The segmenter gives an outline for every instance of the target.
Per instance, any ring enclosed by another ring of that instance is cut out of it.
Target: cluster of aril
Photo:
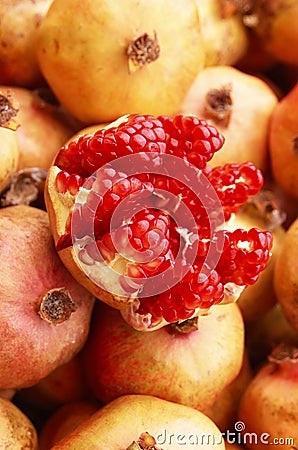
[[[140,291],[138,314],[151,314],[153,322],[164,318],[168,323],[190,318],[197,308],[205,309],[224,300],[226,283],[234,283],[240,286],[253,284],[268,261],[272,244],[271,234],[257,229],[230,232],[224,229],[224,224],[249,197],[258,193],[263,183],[262,173],[251,163],[227,164],[222,167],[210,167],[206,165],[224,144],[224,138],[214,127],[194,116],[159,117],[133,114],[113,126],[80,137],[63,147],[56,157],[55,164],[60,170],[56,177],[56,190],[62,195],[78,196],[84,190],[84,201],[75,201],[67,222],[65,232],[57,244],[58,251],[78,240],[90,235],[94,240],[88,241],[81,254],[85,263],[100,258],[109,265],[119,253],[126,262],[121,281],[128,293],[130,288],[127,277],[133,278],[135,286],[139,281]],[[158,279],[158,294],[155,288]]]

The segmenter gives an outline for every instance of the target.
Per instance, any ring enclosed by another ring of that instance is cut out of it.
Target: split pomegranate
[[[28,387],[38,382],[60,365],[67,362],[82,348],[88,335],[90,319],[94,301],[93,296],[75,281],[61,262],[55,249],[49,226],[48,216],[46,212],[33,207],[20,205],[0,209],[0,242],[1,264],[0,299],[0,389]]]
[[[270,444],[279,449],[294,449],[298,438],[298,394],[297,383],[298,367],[297,363],[298,359],[298,348],[281,344],[274,349],[269,356],[268,360],[256,374],[248,386],[241,400],[238,413],[238,420],[244,423],[242,436],[245,447],[251,450],[268,448]]]
[[[207,164],[224,143],[224,137],[212,126],[194,116],[158,117],[134,114],[126,116],[91,134],[79,136],[61,149],[48,173],[45,193],[46,203],[56,247],[62,260],[73,276],[97,297],[111,306],[122,310],[123,316],[135,329],[150,330],[165,324],[187,319],[201,312],[205,313],[214,304],[235,300],[244,287],[255,283],[266,266],[272,245],[272,233],[255,228],[230,231],[224,229],[225,223],[249,197],[258,193],[263,183],[262,173],[250,162],[210,168]]]
[[[202,411],[212,405],[222,390],[238,376],[242,366],[244,347],[244,329],[243,320],[237,304],[214,305],[208,315],[187,320],[180,324],[171,324],[146,334],[135,330],[124,321],[119,311],[96,301],[92,325],[88,339],[82,351],[87,381],[94,395],[104,404],[123,394],[149,394],[195,408]]]
[[[74,431],[53,446],[51,450],[59,450],[66,449],[79,450],[83,448],[97,448],[113,450],[130,450],[134,449],[159,450],[168,450],[177,449],[183,446],[184,449],[190,450],[197,446],[204,450],[225,450],[224,441],[219,430],[213,422],[203,414],[191,408],[147,395],[130,395],[118,398],[101,408],[78,426]],[[144,445],[150,439],[151,446],[141,445],[141,439]]]

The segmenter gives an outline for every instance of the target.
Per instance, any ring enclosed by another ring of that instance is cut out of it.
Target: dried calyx
[[[156,33],[151,37],[146,33],[140,36],[132,42],[129,45],[127,49],[128,63],[129,72],[132,73],[148,64],[153,62],[159,58],[160,52],[160,46],[159,46]]]
[[[298,348],[295,344],[289,343],[284,343],[282,342],[274,348],[270,354],[268,356],[268,361],[274,363],[279,364],[287,362],[295,364],[298,362]]]
[[[162,448],[158,446],[156,441],[154,437],[147,432],[143,432],[140,436],[137,441],[133,441],[126,450],[162,450]]]
[[[228,127],[231,117],[233,110],[232,92],[232,88],[229,84],[218,89],[212,89],[207,92],[205,102],[205,111],[207,118],[212,119],[215,123],[224,127]]]
[[[44,189],[47,173],[45,170],[38,168],[26,168],[16,172],[11,181],[4,191],[0,195],[0,207],[4,207],[18,205],[29,205],[38,207],[41,209],[45,209],[44,200]]]
[[[42,299],[39,309],[38,313],[41,318],[47,322],[51,324],[56,325],[60,324],[66,321],[70,318],[71,314],[76,311],[77,307],[75,303],[72,299],[69,291],[62,287],[63,288],[58,288],[49,290]]]
[[[14,130],[18,127],[18,123],[15,119],[18,113],[18,106],[16,102],[13,98],[13,97],[9,95],[4,95],[0,90],[0,126],[3,127]]]
[[[268,230],[273,231],[284,223],[286,219],[286,212],[282,210],[274,191],[268,188],[262,188],[259,193],[254,196],[249,198],[245,204],[241,206],[240,211],[246,212],[251,216],[262,218],[264,221]]]

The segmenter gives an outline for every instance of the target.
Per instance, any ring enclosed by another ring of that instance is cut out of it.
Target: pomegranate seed
[[[75,196],[78,193],[79,189],[82,185],[82,179],[80,175],[75,174],[71,174],[67,179],[67,190],[68,190],[70,194]]]
[[[222,253],[216,270],[217,270],[221,277],[223,283],[233,282],[239,285],[249,285],[255,283],[260,273],[264,268],[269,256],[272,245],[272,237],[271,233],[262,231],[255,228],[253,228],[249,231],[238,229],[233,232],[225,231],[225,237],[228,239],[229,243]]]
[[[55,181],[55,186],[58,193],[62,193],[64,194],[67,190],[67,179],[69,178],[69,174],[65,171],[61,170],[57,175]]]

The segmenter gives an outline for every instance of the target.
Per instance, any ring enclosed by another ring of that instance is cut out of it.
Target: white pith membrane
[[[152,320],[151,314],[142,314],[137,313],[140,302],[138,297],[142,288],[142,284],[135,282],[130,277],[129,282],[130,292],[124,289],[120,281],[125,271],[126,264],[130,261],[119,254],[116,254],[115,258],[108,263],[95,260],[84,250],[86,245],[95,241],[91,236],[86,236],[82,238],[74,240],[71,250],[71,262],[68,257],[63,262],[73,274],[73,264],[77,265],[81,274],[77,279],[81,282],[86,280],[87,277],[90,280],[89,287],[94,295],[101,299],[103,290],[110,293],[115,300],[115,305],[120,310],[123,317],[127,323],[137,330],[142,331],[153,331],[169,324],[166,320],[162,318],[157,322]],[[68,191],[63,194],[57,192],[55,186],[55,180],[57,175],[61,170],[56,166],[52,166],[49,171],[48,178],[48,193],[51,203],[51,207],[54,212],[56,227],[54,235],[56,245],[59,238],[65,233],[66,223],[71,209],[75,203],[85,203],[89,191],[82,186],[76,196],[71,195]],[[229,282],[224,285],[224,298],[219,304],[226,304],[236,302],[246,286]],[[191,317],[180,321],[181,322],[200,315],[205,315],[209,313],[210,308],[197,308]],[[196,238],[186,229],[180,229],[180,235],[184,238],[185,242],[192,241]],[[249,249],[250,242],[244,241],[240,243],[239,247]],[[223,229],[228,223],[224,223],[217,229]],[[49,205],[49,201],[45,202]]]

